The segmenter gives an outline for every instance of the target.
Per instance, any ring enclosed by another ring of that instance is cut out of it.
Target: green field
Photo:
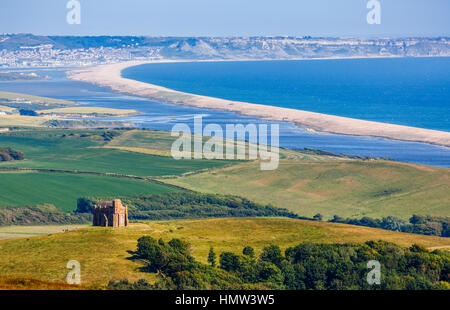
[[[45,102],[46,103],[53,104],[66,105],[70,106],[71,105],[75,105],[76,103],[72,101],[63,100],[37,96],[24,94],[20,93],[15,93],[0,91],[0,100],[4,99],[9,100],[14,100],[19,98],[31,101]]]
[[[50,98],[17,93],[0,92],[0,111],[14,113],[11,115],[2,115],[0,118],[0,127],[22,127],[51,128],[55,127],[60,128],[89,128],[114,127],[133,126],[133,123],[106,121],[84,120],[73,119],[80,116],[86,116],[97,117],[130,115],[139,114],[136,110],[78,106],[76,102]],[[29,116],[19,115],[20,109],[35,111],[40,116]],[[64,119],[61,117],[68,117],[71,119]]]
[[[240,195],[260,203],[271,203],[279,207],[284,207],[301,215],[311,217],[319,212],[327,218],[337,215],[344,217],[357,217],[368,216],[378,218],[385,216],[395,216],[407,219],[414,214],[424,214],[450,216],[450,169],[386,161],[333,161],[309,162],[283,160],[276,171],[260,171],[258,163],[244,163],[230,167],[164,181],[202,192]]]
[[[39,113],[44,114],[79,114],[86,115],[107,116],[117,116],[137,114],[140,112],[130,109],[116,109],[112,108],[92,107],[79,106],[75,107],[57,108],[45,110],[40,110]]]
[[[72,230],[82,228],[88,225],[47,225],[43,226],[0,226],[0,240],[9,239],[21,238],[28,237],[53,234],[62,232],[64,230]]]
[[[34,205],[47,203],[52,204],[65,211],[72,211],[76,209],[76,202],[78,198],[89,196],[103,197],[114,196],[123,196],[139,194],[152,194],[170,192],[176,191],[176,189],[166,186],[145,181],[131,179],[110,177],[91,175],[81,175],[61,173],[44,173],[0,172],[0,206],[15,206]]]
[[[216,167],[223,167],[233,162],[216,160],[175,160],[170,157],[157,156],[113,149],[102,148],[104,142],[94,138],[100,136],[90,136],[86,133],[102,133],[102,131],[80,131],[40,131],[36,132],[24,132],[20,135],[0,134],[0,147],[10,147],[25,153],[25,160],[18,162],[1,163],[0,167],[10,167],[63,170],[96,172],[103,173],[112,173],[139,176],[158,176],[179,175],[189,172]],[[68,136],[76,132],[76,136]]]
[[[134,152],[146,154],[152,154],[166,156],[171,156],[171,149],[173,142],[178,138],[171,136],[171,132],[164,131],[144,130],[130,130],[117,137],[105,144],[104,148],[111,148],[131,151]],[[344,159],[337,157],[312,154],[307,152],[290,150],[288,149],[279,149],[280,158],[284,159],[313,161],[334,160]],[[236,149],[237,145],[245,147],[245,153],[248,157],[248,147],[249,143],[241,141],[224,140],[223,145],[223,149],[226,150],[227,145],[232,145]],[[209,141],[210,137],[203,137],[203,142]],[[192,141],[192,157],[194,154],[194,147]],[[194,141],[194,137],[193,134],[191,140]]]
[[[27,127],[46,127],[44,123],[52,119],[48,117],[23,116],[17,114],[13,114],[15,115],[4,115],[0,116],[0,126],[3,127],[12,127],[16,126]]]
[[[158,177],[161,181],[177,185],[201,192],[238,195],[265,204],[271,203],[276,206],[286,208],[303,216],[311,217],[319,212],[327,219],[335,215],[358,218],[365,216],[380,218],[386,216],[397,216],[406,220],[414,214],[424,214],[450,216],[450,169],[378,160],[353,160],[289,150],[281,150],[281,160],[279,168],[273,171],[261,171],[258,162],[242,162],[218,160],[174,160],[167,154],[174,139],[168,132],[136,130],[126,131],[76,130],[41,130],[37,131],[20,131],[0,135],[0,146],[13,148],[25,153],[26,160],[0,163],[0,167],[8,167],[112,173],[128,175]],[[22,187],[16,184],[18,191]]]
[[[254,247],[258,255],[264,246],[277,243],[282,249],[307,241],[321,243],[363,242],[370,240],[384,240],[407,246],[418,243],[428,247],[449,247],[450,243],[449,238],[443,238],[408,234],[356,226],[276,218],[260,218],[258,219],[227,219],[187,220],[135,223],[128,227],[116,229],[93,227],[84,228],[68,232],[28,238],[0,240],[0,274],[4,277],[20,278],[20,277],[62,282],[67,274],[66,264],[70,260],[78,260],[81,265],[81,276],[82,284],[105,284],[112,280],[127,279],[133,281],[143,278],[151,281],[155,279],[155,274],[141,272],[139,268],[143,266],[142,262],[131,259],[133,255],[131,251],[135,251],[138,238],[144,235],[150,235],[157,239],[161,237],[166,241],[172,238],[181,238],[192,244],[192,254],[198,261],[205,262],[210,246],[214,247],[216,252],[230,251],[238,253],[247,245]]]

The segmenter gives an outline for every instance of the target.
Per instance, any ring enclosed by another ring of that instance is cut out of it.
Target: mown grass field
[[[43,124],[47,121],[51,120],[51,118],[49,117],[24,116],[16,114],[12,115],[4,115],[0,116],[0,126],[3,127],[15,126],[34,127],[47,127]]]
[[[82,175],[62,173],[20,172],[0,172],[0,206],[29,206],[47,203],[52,204],[65,211],[72,211],[76,209],[77,198],[89,196],[100,197],[108,197],[112,196],[116,197],[140,194],[153,194],[177,191],[177,189],[163,185],[140,180],[92,175]]]
[[[18,98],[27,100],[32,101],[36,101],[48,103],[53,104],[57,104],[68,105],[68,106],[76,104],[75,102],[66,100],[56,99],[45,97],[30,95],[19,93],[15,93],[0,91],[0,99],[14,100]]]
[[[69,134],[78,132],[67,130],[64,137],[51,131],[25,132],[20,136],[6,134],[0,135],[0,146],[12,148],[24,152],[26,160],[0,163],[0,166],[25,168],[48,169],[110,173],[139,176],[156,176],[179,175],[194,171],[229,165],[231,161],[211,160],[176,160],[170,157],[157,156],[113,149],[105,149],[100,147],[104,144],[85,134],[70,138]],[[102,130],[96,132],[101,134]]]
[[[138,111],[129,109],[116,109],[112,108],[94,107],[77,106],[75,107],[57,108],[45,110],[40,110],[39,113],[46,114],[52,113],[59,114],[78,114],[87,115],[108,116],[114,116],[125,115],[138,114]]]
[[[56,225],[34,226],[0,226],[0,240],[7,239],[21,238],[52,234],[61,232],[64,230],[70,230],[82,228],[88,225],[78,225]]]
[[[450,216],[450,169],[385,161],[323,161],[319,162],[282,160],[277,171],[260,171],[258,162],[242,163],[238,165],[165,181],[202,192],[240,195],[260,203],[271,203],[279,207],[284,207],[301,215],[311,217],[319,212],[327,218],[337,215],[344,217],[359,217],[368,216],[378,218],[385,216],[396,216],[407,219],[414,214],[424,214]]]
[[[355,226],[308,221],[274,218],[266,218],[246,219],[225,219],[187,220],[135,223],[128,227],[115,229],[95,227],[84,228],[68,232],[28,238],[0,240],[0,274],[6,278],[28,278],[46,281],[63,282],[67,274],[66,264],[70,260],[78,260],[81,265],[82,284],[105,284],[112,280],[128,279],[133,281],[143,278],[153,281],[156,275],[142,272],[143,263],[132,259],[132,251],[136,250],[137,239],[145,234],[166,240],[173,238],[181,238],[191,243],[194,258],[206,263],[209,248],[213,246],[218,254],[224,251],[240,252],[244,246],[251,245],[259,255],[262,247],[272,244],[280,245],[284,249],[302,242],[338,243],[353,242],[362,242],[370,240],[387,240],[407,247],[416,242],[427,247],[450,246],[449,238],[415,235]]]

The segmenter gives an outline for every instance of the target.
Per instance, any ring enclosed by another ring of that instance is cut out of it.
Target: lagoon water
[[[254,123],[275,123],[237,115],[233,113],[208,110],[162,103],[146,99],[118,94],[104,88],[85,83],[72,81],[65,78],[65,70],[51,70],[41,74],[52,76],[52,80],[46,81],[18,82],[10,82],[0,83],[0,91],[6,91],[45,96],[76,101],[86,105],[140,110],[142,114],[136,116],[114,119],[134,122],[139,127],[160,130],[171,130],[176,123],[185,123],[193,127],[193,116],[199,114],[203,115],[204,124],[216,123],[223,125],[227,123],[239,123],[243,124]],[[277,123],[280,127],[280,146],[297,149],[310,148],[326,150],[334,152],[379,157],[387,157],[397,160],[439,166],[450,167],[450,149],[421,143],[395,141],[379,138],[345,136],[332,134],[318,134],[305,131],[290,123]],[[40,73],[35,69],[30,71]]]

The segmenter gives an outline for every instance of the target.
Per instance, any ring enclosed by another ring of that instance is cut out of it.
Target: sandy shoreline
[[[356,119],[286,108],[226,100],[222,99],[180,92],[163,87],[121,77],[121,71],[128,67],[149,63],[132,61],[121,63],[74,70],[69,72],[68,77],[74,80],[92,83],[100,86],[107,87],[117,92],[148,98],[158,101],[181,105],[234,112],[244,115],[256,117],[268,120],[292,122],[300,127],[311,131],[333,133],[346,135],[378,137],[404,141],[419,142],[442,146],[450,147],[450,133],[448,132],[411,127]],[[156,61],[160,62],[176,62],[174,61]]]

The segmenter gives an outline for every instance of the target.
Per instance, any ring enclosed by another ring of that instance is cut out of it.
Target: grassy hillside
[[[78,198],[86,196],[122,196],[140,194],[150,194],[170,192],[176,191],[176,189],[166,186],[145,181],[130,179],[109,177],[92,175],[81,175],[57,173],[50,173],[0,172],[0,206],[15,206],[34,205],[47,203],[52,204],[65,211],[72,211],[76,209],[76,202]]]
[[[335,161],[307,162],[282,160],[277,171],[260,171],[258,163],[244,163],[230,167],[165,181],[202,192],[241,195],[257,202],[268,203],[294,211],[303,216],[312,216],[319,212],[328,218],[336,214],[345,217],[357,217],[368,216],[377,218],[390,215],[407,219],[414,214],[429,214],[450,216],[450,169],[385,161]]]
[[[83,290],[90,289],[91,287],[71,285],[63,283],[57,283],[45,281],[41,281],[32,279],[20,278],[0,278],[0,290]]]
[[[224,166],[230,164],[230,161],[208,160],[175,160],[170,157],[157,156],[118,150],[101,148],[107,138],[102,136],[102,131],[79,132],[75,131],[39,131],[35,132],[25,132],[13,135],[9,134],[0,135],[0,147],[11,147],[25,153],[26,159],[19,162],[1,164],[0,166],[27,168],[66,170],[73,170],[106,173],[112,173],[141,176],[156,176],[177,175],[198,170]]]
[[[135,251],[138,238],[144,235],[167,239],[180,238],[191,243],[194,257],[202,262],[206,262],[208,251],[212,245],[218,253],[225,251],[240,252],[246,244],[254,247],[258,255],[264,245],[277,244],[284,249],[304,241],[330,243],[358,242],[383,239],[406,247],[416,242],[428,247],[449,246],[450,242],[448,238],[413,235],[388,231],[347,225],[275,218],[265,219],[226,219],[192,220],[135,223],[125,228],[114,229],[91,227],[68,232],[30,238],[0,240],[1,253],[0,258],[0,273],[3,277],[20,278],[31,278],[47,281],[63,281],[68,271],[65,266],[69,260],[78,260],[81,264],[82,284],[106,283],[110,280],[128,279],[133,281],[142,278],[152,281],[156,275],[142,272],[138,269],[144,265],[140,262],[132,259],[133,254],[129,251]]]

